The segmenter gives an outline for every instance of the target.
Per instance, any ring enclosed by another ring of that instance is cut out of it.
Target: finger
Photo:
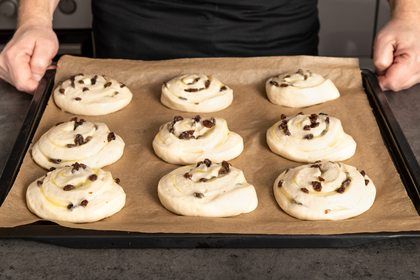
[[[403,55],[397,56],[393,64],[388,68],[384,74],[378,77],[379,84],[383,90],[388,90],[397,91],[408,88],[413,85],[415,78],[413,74],[413,58],[406,54]]]
[[[54,57],[55,53],[54,49],[48,46],[48,44],[42,44],[42,43],[38,41],[35,45],[35,46],[32,57],[31,56],[30,64],[33,77],[36,81],[39,81],[45,73],[47,69],[47,68],[51,63],[53,57]]]
[[[383,74],[385,70],[391,66],[393,62],[395,46],[393,41],[392,40],[388,40],[377,37],[374,46],[373,60],[377,73],[382,74]]]
[[[38,84],[37,80],[33,79],[31,70],[30,65],[30,55],[26,53],[18,53],[13,59],[9,61],[9,73],[11,73],[11,79],[18,90],[28,92],[33,92],[37,88]]]

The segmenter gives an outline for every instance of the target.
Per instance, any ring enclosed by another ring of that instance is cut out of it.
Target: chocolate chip
[[[199,102],[196,102],[193,104],[198,105],[199,105]]]
[[[298,69],[296,73],[297,74],[299,74],[303,76],[304,74],[303,70],[302,69]]]
[[[207,159],[203,159],[205,160],[203,161],[206,166],[209,167],[210,167],[212,163],[211,160],[210,160],[206,158]]]
[[[306,131],[311,129],[311,125],[305,125],[303,128],[303,130],[307,130]]]
[[[278,185],[277,183],[278,188],[281,188],[283,185],[283,180],[279,180]]]
[[[87,87],[83,87],[82,92],[88,91],[90,89]]]
[[[70,210],[75,206],[71,203],[67,205],[67,209]]]
[[[319,176],[318,175],[318,180],[322,182],[326,180],[322,177],[320,176]]]
[[[184,120],[183,119],[183,117],[181,116],[175,116],[173,120],[173,122],[176,122]]]
[[[331,210],[330,209],[327,209],[323,211],[325,212],[323,213],[328,214]]]
[[[188,89],[184,89],[184,91],[189,92],[196,92],[200,90],[201,89],[193,88],[186,88]]]
[[[72,148],[78,146],[75,144],[66,144],[67,149],[68,148]]]
[[[205,84],[205,88],[209,88],[211,81],[210,80],[206,80]]]
[[[74,187],[76,186],[69,184],[67,186],[66,184],[63,188],[64,191],[70,191],[76,188]]]
[[[61,161],[61,159],[54,159],[50,158],[49,161],[50,162],[55,164],[59,164]]]
[[[108,142],[109,142],[116,139],[116,137],[114,133],[115,132],[110,132],[107,137]]]
[[[312,181],[311,183],[314,190],[318,192],[320,192],[322,190],[322,186],[320,182],[316,181]]]
[[[321,115],[327,116],[328,114],[321,112],[318,114]]]
[[[42,180],[39,180],[36,182],[38,187],[42,186],[43,182]]]
[[[77,98],[74,98],[74,100],[79,101],[83,100],[79,97],[75,97]]]
[[[272,79],[269,83],[274,86],[279,87],[280,86],[279,83],[273,80]]]
[[[284,114],[280,114],[282,115],[280,116],[281,120],[283,120],[287,118],[288,117]]]
[[[47,170],[52,171],[53,171],[57,168],[54,167],[52,167]]]
[[[120,183],[120,179],[119,178],[115,178],[114,181],[117,185],[118,184]]]
[[[311,123],[310,127],[313,128],[318,127],[320,123],[318,122],[314,122],[312,123]]]
[[[110,87],[112,84],[112,82],[110,81],[104,84],[104,88]]]
[[[337,189],[336,190],[337,193],[343,193],[345,191],[345,187],[341,187],[343,186],[340,187]]]
[[[84,139],[82,135],[80,134],[76,134],[74,141],[75,144],[78,145],[83,145],[84,143]]]
[[[230,164],[226,161],[222,161],[222,162],[221,166],[222,165],[218,173],[219,175],[223,175],[229,173],[230,171]]]
[[[308,189],[304,188],[300,188],[301,191],[305,193],[309,193]]]
[[[308,76],[307,74],[304,74],[304,80],[307,80]]]
[[[85,169],[86,169],[87,166],[85,164],[76,162],[70,166],[72,166],[72,168],[71,172],[73,173],[79,170],[80,168]]]
[[[201,117],[200,115],[195,115],[197,116],[193,117],[193,120],[198,123],[199,121],[200,123]]]
[[[360,172],[363,177],[366,175],[365,171],[363,170],[360,171]]]
[[[201,178],[200,177],[199,182],[206,182],[209,180],[205,178]]]
[[[312,168],[319,168],[322,166],[319,164],[313,164],[309,166]]]
[[[198,77],[196,78],[192,81],[193,82],[187,83],[187,85],[191,85],[197,83],[200,79],[200,77]]]
[[[62,95],[63,94],[65,93],[65,89],[64,88],[60,88],[59,91]]]
[[[120,88],[122,88],[126,87],[126,85],[122,83],[120,84]]]
[[[193,133],[194,135],[194,130],[187,130],[189,131],[185,131],[181,133],[178,137],[180,139],[186,140],[194,138]]]
[[[178,96],[179,99],[184,100],[188,100],[188,99],[184,97]]]
[[[367,186],[368,185],[370,181],[367,179],[365,179],[365,185]]]
[[[220,89],[220,92],[227,90],[227,87],[226,86],[222,86]]]
[[[281,82],[280,87],[287,87],[290,86],[286,83],[282,83]]]
[[[80,84],[84,84],[84,80],[81,79],[77,82]]]
[[[325,121],[328,125],[330,122],[330,121],[329,117],[326,117]]]
[[[312,124],[314,122],[318,119],[318,115],[316,114],[311,114],[309,117],[309,118]]]
[[[96,181],[98,177],[97,176],[96,174],[92,174],[87,178],[91,181]]]
[[[302,206],[303,204],[302,203],[297,201],[293,199],[290,201],[294,204]]]
[[[85,121],[84,119],[77,120],[79,119],[76,117],[75,117],[70,120],[73,121],[74,121],[74,129],[72,130],[76,130],[77,127],[82,125]]]
[[[88,200],[84,199],[86,200],[82,200],[80,204],[80,206],[85,207],[88,205]]]
[[[194,197],[199,198],[200,198],[200,199],[204,197],[204,194],[199,192],[194,192],[193,195]]]
[[[216,124],[211,120],[204,120],[203,122],[203,126],[207,128],[211,128]]]
[[[340,187],[337,190],[336,188],[336,192],[341,193],[343,193],[344,192],[346,187],[350,185],[351,181],[351,179],[350,178],[346,178],[342,183]]]
[[[303,139],[305,139],[310,140],[314,138],[313,134],[308,134],[304,136]]]
[[[183,175],[185,177],[183,178],[190,179],[192,178],[192,174],[191,174],[188,172]]]
[[[70,77],[71,87],[75,88],[75,76],[71,76],[73,77]]]
[[[95,85],[98,77],[96,74],[92,79],[91,77],[91,85]]]
[[[292,77],[289,75],[290,74],[287,75],[283,77],[284,79]]]

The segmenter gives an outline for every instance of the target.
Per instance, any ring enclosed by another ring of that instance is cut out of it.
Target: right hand
[[[58,40],[56,35],[50,25],[30,24],[24,24],[18,28],[13,37],[0,54],[0,78],[13,85],[19,90],[31,93],[36,89],[45,72],[51,63],[58,50]]]

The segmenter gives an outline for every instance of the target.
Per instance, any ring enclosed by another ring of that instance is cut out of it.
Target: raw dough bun
[[[313,105],[336,99],[341,95],[331,80],[327,79],[320,75],[312,72],[308,70],[304,71],[300,69],[294,74],[287,73],[278,75],[267,80],[266,87],[267,96],[272,103],[289,107],[304,107]]]
[[[242,171],[231,166],[228,162],[224,161],[221,163],[212,163],[210,160],[207,159],[194,165],[186,166],[178,168],[166,175],[159,181],[158,188],[158,192],[159,198],[164,207],[170,211],[180,215],[191,216],[214,217],[228,217],[250,212],[256,209],[258,202],[257,195],[254,187],[247,182]]]
[[[115,162],[122,157],[125,144],[121,137],[110,131],[106,124],[89,122],[82,119],[73,118],[71,121],[59,124],[51,128],[33,145],[32,152],[32,156],[35,162],[46,169],[56,168],[70,165],[76,162],[83,163],[93,168],[100,168]]]
[[[38,179],[29,185],[26,194],[26,200],[29,210],[42,219],[78,223],[94,222],[110,216],[118,212],[124,207],[126,198],[125,192],[114,180],[110,172],[107,172],[100,169],[92,169],[83,164],[76,163],[71,166],[63,167],[47,173],[47,175]]]
[[[241,136],[233,132],[229,131],[226,120],[219,118],[211,118],[205,119],[198,116],[191,118],[184,118],[180,116],[176,116],[173,121],[166,123],[160,127],[160,129],[153,141],[153,147],[155,152],[160,158],[169,163],[178,164],[192,164],[207,158],[215,162],[221,162],[224,160],[230,160],[240,155],[244,147],[243,140]]]
[[[95,116],[98,115],[104,115],[115,112],[123,108],[129,104],[132,98],[132,93],[125,85],[113,79],[111,79],[102,75],[92,75],[78,74],[63,82],[54,90],[54,99],[57,106],[66,111],[74,114]]]
[[[228,107],[232,103],[233,97],[233,93],[232,89],[222,83],[214,77],[201,74],[188,74],[179,76],[163,84],[162,88],[161,101],[164,105],[172,109],[188,112],[206,113],[219,111]]]
[[[371,179],[366,175],[364,171],[359,171],[354,167],[341,163],[324,161],[300,166],[291,169],[287,169],[275,180],[273,188],[275,197],[278,203],[283,210],[290,215],[303,220],[339,220],[351,218],[361,214],[369,209],[375,201],[376,189]]]
[[[307,115],[300,113],[291,117],[281,116],[281,120],[268,129],[266,136],[268,145],[273,152],[293,161],[304,162],[313,162],[319,160],[323,160],[340,161],[348,159],[354,155],[356,148],[356,143],[352,137],[344,132],[340,120],[323,113]]]

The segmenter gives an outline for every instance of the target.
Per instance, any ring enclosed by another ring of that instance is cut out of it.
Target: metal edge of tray
[[[289,235],[257,234],[199,234],[141,233],[121,231],[101,231],[66,228],[44,220],[33,224],[20,226],[12,228],[0,228],[0,239],[19,239],[35,241],[74,248],[292,248],[349,247],[372,242],[398,238],[420,238],[420,232],[388,232],[321,235]],[[0,179],[0,198],[6,197],[16,177],[25,154],[31,142],[52,90],[55,71],[51,70],[47,72],[34,96],[18,137]],[[377,84],[376,78],[373,73],[367,70],[363,70],[363,83],[383,136],[386,143],[395,143],[388,148],[405,184],[416,182],[411,174],[404,178],[411,169],[400,171],[401,167],[412,168],[407,166],[406,159],[407,157],[401,154],[403,150],[393,151],[401,146],[396,144],[396,140],[404,141],[405,139],[388,105],[384,113],[381,107],[386,100],[382,98],[378,100],[376,95],[381,93]],[[397,125],[397,139],[390,129]],[[388,119],[395,120],[394,124],[390,127]],[[416,190],[418,185],[413,184]]]

